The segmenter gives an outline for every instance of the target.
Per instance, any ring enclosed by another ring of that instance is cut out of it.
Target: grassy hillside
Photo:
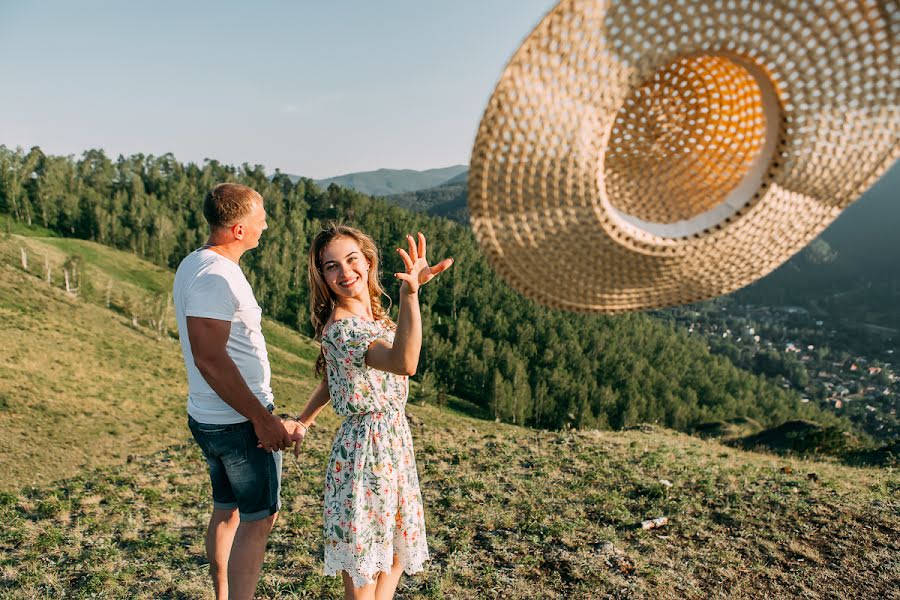
[[[853,468],[746,453],[677,433],[652,428],[614,433],[538,432],[464,417],[428,407],[412,407],[411,413],[425,425],[414,428],[432,561],[424,574],[403,580],[401,598],[710,598],[889,598],[900,586],[900,527],[898,523],[900,480],[895,472]],[[204,463],[194,445],[177,445],[118,467],[86,471],[56,484],[0,495],[0,595],[11,598],[64,597],[210,598],[202,544],[203,526],[210,507]],[[321,492],[324,467],[336,420],[328,415],[314,431],[300,460],[287,460],[284,487],[285,507],[270,543],[259,592],[262,598],[341,598],[339,579],[321,576]],[[636,523],[658,516],[670,517],[668,526],[642,531]]]
[[[705,597],[889,597],[900,584],[899,478],[896,469],[857,468],[746,452],[651,426],[624,432],[542,432],[475,419],[457,411],[415,406],[411,408],[433,561],[424,575],[403,580],[403,598],[501,597],[506,598]],[[210,597],[201,540],[211,501],[203,460],[184,426],[184,375],[171,312],[159,311],[173,275],[128,255],[86,242],[22,234],[0,239],[0,313],[3,317],[0,389],[0,541],[0,598],[93,597],[178,598]],[[340,598],[339,579],[321,577],[320,503],[324,468],[337,418],[326,410],[298,462],[287,460],[284,490],[285,508],[270,545],[259,594],[267,598]],[[273,361],[274,387],[280,403],[295,411],[311,391],[310,369],[316,351],[310,341],[275,323],[263,324]],[[79,255],[95,290],[87,299],[61,291],[61,264]],[[636,526],[642,519],[668,516],[669,525],[645,532]],[[45,255],[52,266],[50,285],[42,273]],[[29,273],[19,265],[22,247],[29,255]],[[163,328],[149,323],[163,313]],[[104,306],[109,286],[111,309]]]
[[[189,438],[185,422],[186,380],[169,293],[174,274],[130,255],[84,240],[13,235],[0,240],[0,490],[53,481],[88,466],[119,464],[132,455],[153,452]],[[273,385],[281,406],[300,407],[313,387],[309,378],[316,350],[310,341],[273,322],[263,324],[273,365]],[[81,297],[64,292],[62,265],[71,257],[78,256],[93,290],[80,289]],[[24,247],[28,259],[29,273],[21,268],[21,252]],[[46,283],[45,263],[51,264],[51,284]],[[111,309],[105,308],[108,289]],[[164,326],[156,327],[161,315]]]

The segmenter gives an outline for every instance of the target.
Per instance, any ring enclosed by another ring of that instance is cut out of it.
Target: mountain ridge
[[[464,165],[452,165],[447,167],[423,170],[382,168],[371,171],[353,172],[314,180],[317,185],[324,189],[333,183],[371,196],[386,196],[429,188],[440,185],[463,172],[467,172],[468,167]],[[289,175],[294,183],[300,177],[295,175]]]

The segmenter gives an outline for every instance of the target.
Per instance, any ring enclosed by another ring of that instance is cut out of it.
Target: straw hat
[[[469,177],[469,208],[474,232],[494,268],[520,293],[551,306],[576,311],[619,312],[693,302],[733,291],[769,273],[812,240],[885,171],[900,154],[900,4],[895,0],[564,0],[544,18],[511,59],[490,100],[477,134]]]

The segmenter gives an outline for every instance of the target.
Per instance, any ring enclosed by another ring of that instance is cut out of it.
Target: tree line
[[[516,293],[490,269],[470,230],[456,222],[412,212],[334,184],[323,190],[304,177],[295,182],[278,171],[269,177],[261,166],[230,166],[209,159],[201,164],[178,162],[171,154],[107,157],[102,150],[87,150],[80,158],[45,155],[38,147],[27,151],[0,146],[0,210],[12,219],[43,227],[65,236],[87,239],[121,249],[174,269],[183,257],[204,243],[208,232],[201,206],[205,193],[219,181],[236,181],[253,187],[264,196],[270,225],[258,249],[245,255],[242,265],[266,314],[310,336],[306,256],[311,240],[326,220],[337,220],[359,227],[374,237],[382,248],[384,283],[395,301],[398,288],[391,274],[403,267],[394,249],[407,233],[426,232],[433,259],[454,256],[455,266],[422,292],[424,339],[418,378],[424,380],[423,397],[446,397],[447,392],[472,402],[501,421],[547,428],[575,427],[622,428],[649,421],[685,431],[707,421],[747,416],[769,425],[799,417],[828,421],[834,418],[763,378],[740,369],[724,356],[712,354],[703,342],[689,337],[674,325],[641,313],[612,316],[571,314],[542,307]]]

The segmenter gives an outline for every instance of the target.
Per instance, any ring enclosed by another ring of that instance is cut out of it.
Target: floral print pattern
[[[379,572],[390,573],[394,554],[398,555],[407,574],[419,573],[428,557],[423,509],[411,435],[404,410],[408,394],[408,378],[368,367],[365,363],[365,354],[370,343],[379,337],[393,343],[394,332],[382,321],[370,322],[358,317],[349,317],[335,322],[323,332],[322,343],[329,389],[334,411],[345,418],[335,437],[326,473],[324,511],[325,575],[335,575],[347,570],[357,587],[372,583]]]

